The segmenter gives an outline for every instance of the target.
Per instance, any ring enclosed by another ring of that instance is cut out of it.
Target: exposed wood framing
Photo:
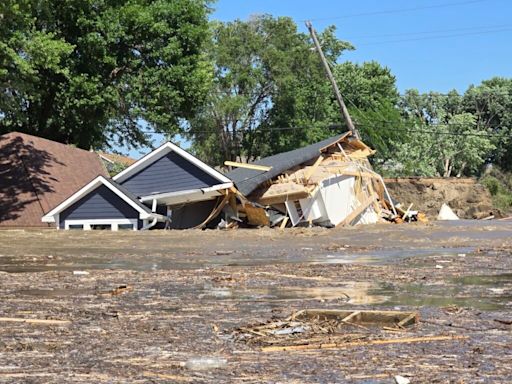
[[[226,161],[223,163],[227,166],[243,168],[255,170],[264,171],[268,171],[272,169],[272,167],[270,166],[258,165],[254,164],[242,163],[230,161]]]
[[[321,155],[320,155],[315,162],[312,167],[309,168],[305,174],[304,179],[305,183],[307,183],[313,174],[324,159],[325,158]]]

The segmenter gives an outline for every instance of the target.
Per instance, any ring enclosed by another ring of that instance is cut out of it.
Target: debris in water
[[[90,273],[86,271],[81,271],[75,270],[74,272],[73,270],[73,275],[89,275]]]
[[[410,379],[408,379],[402,376],[398,375],[397,375],[394,377],[396,384],[409,384],[411,382]]]
[[[199,357],[197,358],[190,358],[185,364],[185,368],[192,370],[207,370],[223,368],[227,365],[227,359],[223,358],[215,357]]]

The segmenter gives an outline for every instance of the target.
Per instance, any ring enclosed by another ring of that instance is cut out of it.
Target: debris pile
[[[356,342],[369,342],[384,339],[384,332],[401,332],[406,328],[418,323],[419,317],[418,312],[384,311],[334,310],[322,310],[313,309],[299,311],[284,320],[276,320],[261,324],[238,328],[235,333],[235,339],[248,344],[261,347],[263,351],[314,349],[337,347]]]
[[[328,227],[378,223],[383,221],[400,223],[406,221],[425,221],[425,216],[413,210],[411,205],[404,211],[399,204],[394,203],[381,176],[372,170],[368,157],[376,152],[348,132],[306,147],[265,158],[250,164],[226,162],[227,166],[238,167],[227,175],[235,184],[240,193],[245,198],[238,207],[239,217],[244,218],[249,225],[260,226],[280,226],[317,225]]]

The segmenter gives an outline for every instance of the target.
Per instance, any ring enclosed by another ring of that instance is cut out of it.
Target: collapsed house
[[[233,183],[222,174],[174,144],[167,142],[110,179],[105,177],[98,177],[81,188],[43,216],[42,222],[55,223],[58,229],[109,229],[113,230],[124,229],[135,230],[156,228],[182,229],[187,228],[202,227],[217,217],[224,206]]]
[[[292,226],[303,224],[313,224],[330,227],[344,225],[370,224],[385,220],[398,221],[403,217],[409,217],[417,212],[397,212],[381,176],[372,170],[368,160],[375,152],[360,140],[356,139],[348,132],[302,148],[264,158],[249,164],[227,162],[225,164],[238,167],[227,174],[238,190],[249,201],[239,207],[239,212],[247,217],[248,223],[254,225],[279,225],[284,228],[290,222]]]

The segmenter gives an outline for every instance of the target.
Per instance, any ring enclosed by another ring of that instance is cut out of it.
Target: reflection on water
[[[301,300],[336,300],[342,303],[347,303],[357,305],[368,305],[381,303],[387,300],[387,297],[376,293],[374,294],[369,291],[378,290],[378,285],[373,283],[365,282],[347,282],[340,286],[318,287],[277,287],[246,289],[234,288],[210,287],[205,287],[204,292],[200,296],[201,298],[220,299],[226,299],[246,301],[259,301],[257,300],[272,301]]]
[[[345,282],[341,285],[322,287],[278,287],[245,289],[208,286],[204,288],[204,292],[200,294],[201,298],[216,300],[263,301],[308,300],[330,300],[335,301],[341,305],[405,306],[420,307],[424,306],[437,307],[444,307],[454,305],[461,307],[469,307],[484,310],[494,310],[504,308],[512,304],[512,274],[507,274],[492,276],[476,276],[458,279],[443,285],[409,284],[397,286],[391,284],[363,282]]]

